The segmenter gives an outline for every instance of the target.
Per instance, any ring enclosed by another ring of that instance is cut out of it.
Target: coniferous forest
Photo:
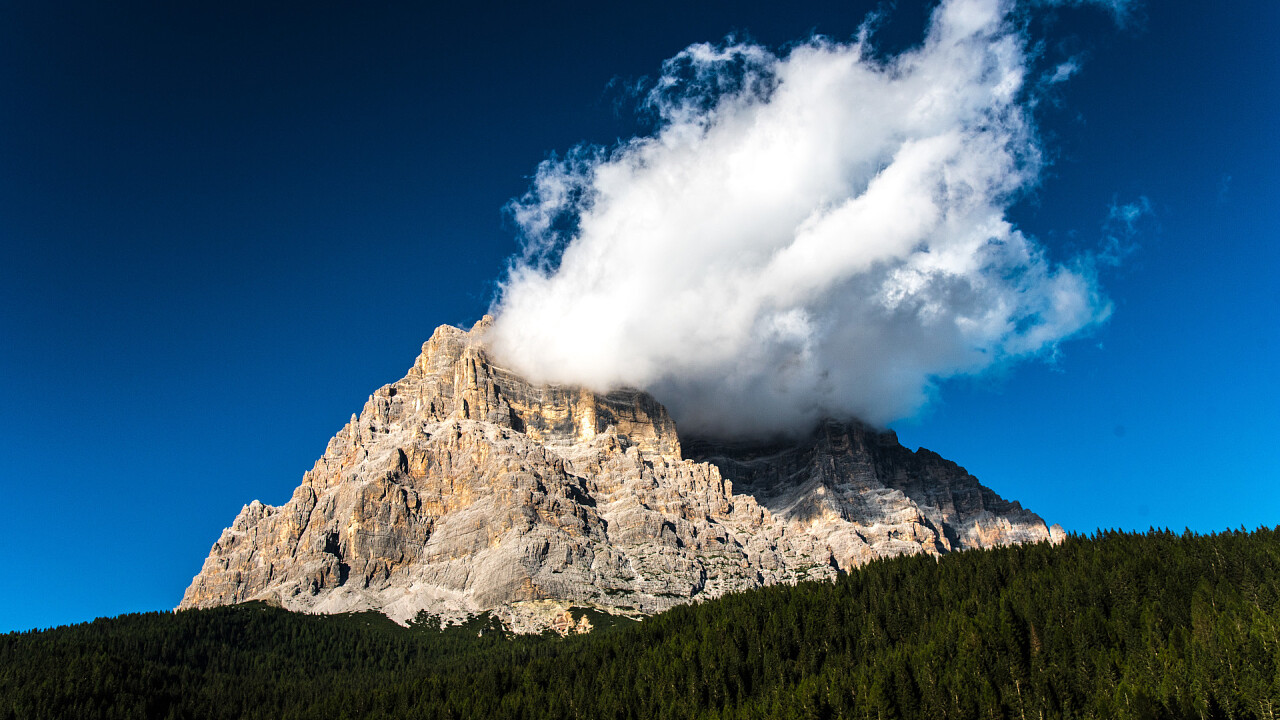
[[[403,629],[377,614],[308,617],[257,604],[206,610],[128,615],[72,626],[0,636],[0,718],[741,718],[1274,718],[1280,711],[1280,532],[1279,528],[1201,536],[1160,531],[1072,536],[1059,546],[1039,545],[877,561],[834,582],[771,587],[680,608],[638,623],[619,622],[582,636],[509,636],[486,617],[442,632],[425,620]]]

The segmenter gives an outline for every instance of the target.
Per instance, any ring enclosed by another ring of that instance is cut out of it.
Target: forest
[[[1048,544],[878,560],[833,582],[768,587],[678,608],[639,622],[606,623],[607,616],[591,615],[598,629],[579,636],[513,636],[487,615],[442,631],[428,617],[402,628],[376,613],[324,616],[295,614],[257,603],[217,609],[131,614],[71,626],[0,635],[0,719],[65,718],[635,718],[1008,718],[1274,718],[1280,710],[1280,528],[1211,534],[1106,531]]]

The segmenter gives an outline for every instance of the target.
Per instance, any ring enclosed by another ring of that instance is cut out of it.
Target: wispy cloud
[[[1109,209],[1107,218],[1103,225],[1103,236],[1101,248],[1097,255],[1097,263],[1117,267],[1126,258],[1138,250],[1138,238],[1142,233],[1142,227],[1145,222],[1153,218],[1154,213],[1150,200],[1143,195],[1133,201],[1121,204],[1114,200]]]
[[[1090,6],[1097,7],[1109,12],[1116,24],[1123,27],[1133,24],[1138,16],[1142,6],[1142,0],[1033,0],[1033,4],[1048,6]]]
[[[944,0],[935,11],[922,46],[890,60],[875,59],[866,34],[847,44],[816,37],[780,55],[743,41],[693,45],[667,62],[647,101],[660,120],[655,132],[606,149],[582,147],[540,165],[528,194],[510,206],[527,246],[501,286],[490,342],[501,360],[538,380],[582,384],[600,389],[627,385],[649,389],[671,408],[682,427],[705,433],[765,433],[805,428],[822,415],[855,416],[880,424],[911,414],[926,402],[939,378],[982,371],[999,363],[1053,351],[1057,343],[1106,318],[1111,308],[1082,262],[1053,263],[1040,246],[1006,220],[1006,209],[1038,181],[1042,153],[1029,113],[1027,43],[1003,0]],[[1075,68],[1061,67],[1063,81]]]

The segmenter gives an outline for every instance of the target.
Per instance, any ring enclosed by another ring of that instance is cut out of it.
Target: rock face
[[[772,583],[828,578],[877,557],[1060,539],[1063,532],[1015,503],[1006,502],[958,466],[924,449],[914,453],[899,445],[895,435],[856,424],[827,423],[805,442],[774,445],[696,442],[684,453],[672,419],[655,399],[636,390],[599,394],[575,387],[534,385],[489,361],[482,342],[487,318],[469,332],[447,326],[437,329],[404,379],[381,388],[334,438],[288,502],[275,508],[254,501],[225,529],[179,604],[180,609],[262,600],[305,612],[340,612],[376,608],[402,623],[422,610],[451,620],[490,610],[512,628],[527,631],[578,624],[566,612],[572,605],[626,614],[650,614],[682,603]]]

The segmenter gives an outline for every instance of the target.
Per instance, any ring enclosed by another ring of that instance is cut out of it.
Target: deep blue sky
[[[500,208],[524,190],[537,162],[580,141],[608,143],[637,131],[611,81],[649,76],[684,46],[738,31],[774,47],[818,32],[845,39],[875,3],[687,3],[466,5],[297,3],[290,7],[234,1],[210,4],[40,2],[0,7],[0,441],[9,562],[0,591],[0,632],[174,606],[223,527],[247,501],[283,502],[338,428],[375,388],[401,377],[436,324],[469,324],[483,313],[516,242]],[[1045,51],[1079,55],[1083,69],[1041,109],[1040,125],[1054,160],[1037,192],[1013,212],[1020,226],[1062,257],[1098,242],[1111,203],[1150,199],[1136,251],[1102,281],[1116,308],[1110,322],[1089,336],[1064,343],[1057,361],[1027,363],[984,378],[948,382],[930,411],[896,426],[905,445],[929,447],[964,465],[988,485],[1074,531],[1162,526],[1206,531],[1280,523],[1279,251],[1280,6],[1270,0],[1244,0],[1216,13],[1197,1],[1149,2],[1125,29],[1093,10],[1062,11]],[[927,10],[902,0],[884,32],[889,45],[918,37]]]

